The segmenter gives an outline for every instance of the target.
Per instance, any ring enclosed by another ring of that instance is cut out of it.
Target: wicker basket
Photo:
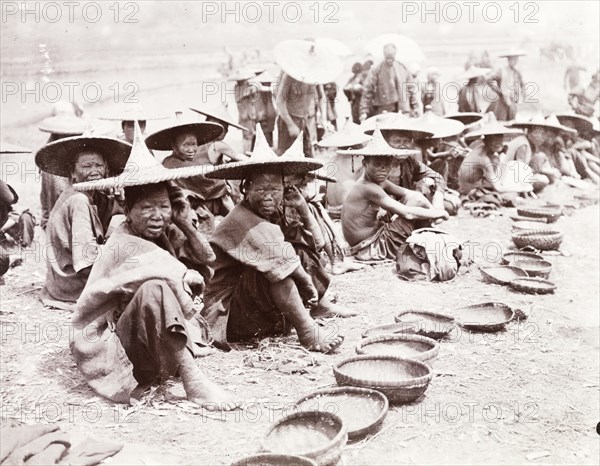
[[[552,265],[550,262],[543,260],[524,260],[517,262],[511,262],[510,265],[516,266],[520,268],[526,272],[528,276],[533,277],[548,278],[550,274],[552,269]]]
[[[496,284],[503,285],[507,285],[516,278],[523,277],[527,277],[528,273],[524,270],[512,264],[511,265],[486,267],[480,268],[480,272],[485,281]]]
[[[521,278],[513,281],[510,285],[514,290],[530,294],[547,294],[554,293],[557,287],[553,282],[539,278]]]
[[[346,428],[339,416],[328,412],[320,411],[300,411],[284,417],[272,425],[262,442],[262,450],[266,452],[292,455],[306,457],[314,461],[320,466],[333,466],[338,463],[343,449],[348,439]]]
[[[557,221],[562,214],[561,208],[547,207],[541,207],[539,208],[521,208],[517,209],[518,215],[523,217],[538,218],[545,218],[548,223],[552,223]]]
[[[279,466],[283,465],[290,466],[317,466],[316,462],[308,458],[299,456],[266,453],[264,454],[259,454],[247,457],[232,463],[232,466]]]
[[[426,390],[433,376],[431,368],[425,363],[410,359],[406,359],[395,356],[367,355],[361,355],[344,360],[332,368],[338,385],[347,385],[375,389],[385,394],[391,404],[409,403],[421,396]]]
[[[383,335],[364,339],[360,341],[355,350],[357,354],[384,355],[392,355],[424,362],[431,366],[433,361],[439,352],[439,344],[433,339],[417,335],[405,334],[397,335]]]
[[[460,324],[464,329],[485,332],[495,332],[503,330],[508,323],[514,318],[514,311],[504,303],[491,302],[467,306],[454,311]]]
[[[507,265],[510,263],[514,263],[518,268],[518,262],[525,260],[544,260],[543,256],[533,253],[521,251],[516,252],[509,252],[504,254],[502,258],[502,264]]]
[[[396,315],[395,322],[414,325],[419,327],[415,334],[439,340],[449,335],[456,328],[454,319],[450,316],[430,311],[418,310],[406,310]]]
[[[387,397],[379,391],[364,388],[350,387],[335,387],[317,390],[302,397],[296,403],[297,409],[315,409],[323,411],[331,411],[331,407],[335,408],[335,412],[342,420],[347,429],[349,441],[357,441],[377,431],[381,426],[389,409],[389,403]]]
[[[418,333],[419,328],[419,324],[396,322],[398,323],[388,324],[367,328],[362,334],[362,338],[365,338],[383,335],[407,334],[414,334]]]
[[[542,230],[538,231],[526,231],[512,234],[512,239],[517,248],[523,248],[530,246],[538,250],[553,250],[558,249],[563,239],[563,235],[561,232],[554,230]]]

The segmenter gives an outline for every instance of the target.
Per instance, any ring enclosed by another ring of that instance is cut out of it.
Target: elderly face
[[[195,135],[190,133],[184,133],[177,136],[174,141],[172,145],[172,149],[175,156],[181,160],[192,161],[197,152],[198,148],[198,144],[197,139]]]
[[[408,137],[407,135],[396,133],[391,133],[386,139],[389,145],[396,149],[414,149],[415,147],[414,143],[412,138]]]
[[[393,157],[365,157],[363,160],[363,165],[365,170],[365,174],[368,179],[379,184],[384,182],[392,169],[394,161]]]
[[[71,178],[75,183],[101,179],[106,177],[108,171],[106,163],[103,156],[99,152],[86,151],[80,153],[77,158],[71,173]]]
[[[277,210],[282,203],[284,190],[283,181],[281,175],[277,173],[264,173],[254,175],[249,179],[246,194],[246,198],[252,210],[258,215],[264,218],[270,218]]]
[[[171,222],[172,209],[167,189],[163,185],[144,197],[135,202],[131,207],[125,209],[127,220],[132,229],[141,237],[151,241],[156,239],[162,235]]]
[[[384,60],[388,65],[392,65],[395,59],[396,51],[396,47],[390,44],[389,44],[384,47],[383,52],[384,56]]]

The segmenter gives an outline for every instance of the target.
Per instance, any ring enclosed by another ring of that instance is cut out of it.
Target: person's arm
[[[318,100],[318,108],[320,113],[320,117],[318,121],[322,128],[327,128],[326,124],[327,122],[327,100],[325,92],[322,84],[316,84],[315,96]]]
[[[286,89],[290,84],[287,74],[282,73],[282,77],[279,83],[277,91],[277,95],[275,103],[279,116],[286,123],[290,136],[297,135],[299,134],[300,130],[296,124],[293,120],[287,108],[287,103],[285,99],[286,93]]]
[[[396,214],[404,217],[408,219],[427,219],[448,218],[448,215],[445,210],[412,206],[407,206],[404,204],[391,198],[383,188],[378,186],[367,186],[364,192],[367,199],[376,205],[393,214]]]
[[[0,203],[11,205],[18,201],[18,197],[12,188],[7,184],[3,181],[0,180]]]
[[[286,187],[286,191],[284,195],[284,202],[285,206],[294,208],[298,213],[301,219],[303,225],[311,234],[315,243],[316,250],[320,250],[325,245],[325,241],[323,237],[322,232],[318,223],[311,212],[306,201],[298,189],[292,186]]]
[[[248,161],[249,157],[241,153],[236,152],[233,148],[226,143],[222,141],[216,141],[214,148],[219,158],[222,156],[228,157],[230,159],[234,161]]]
[[[417,117],[421,115],[421,104],[419,100],[419,86],[416,80],[409,76],[406,82],[410,108],[412,117]]]
[[[365,82],[363,94],[362,93],[360,104],[360,122],[364,121],[369,113],[374,93],[374,85],[375,87],[376,76],[372,68],[369,72]]]

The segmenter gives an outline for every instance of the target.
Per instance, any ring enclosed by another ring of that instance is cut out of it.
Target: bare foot
[[[360,264],[353,261],[345,261],[343,262],[339,262],[334,264],[332,268],[332,272],[334,275],[338,275],[346,273],[363,269],[365,266],[364,264]]]
[[[332,352],[340,346],[344,341],[344,337],[338,333],[338,328],[335,324],[331,324],[322,326],[315,322],[310,331],[304,332],[301,336],[299,333],[299,338],[302,345],[303,346],[310,351],[326,353]]]
[[[240,403],[235,400],[233,394],[225,390],[213,382],[206,380],[193,380],[188,384],[184,383],[184,386],[188,400],[201,406],[210,411],[229,411],[234,410],[240,407]]]
[[[311,313],[311,317],[315,318],[323,318],[340,317],[344,318],[351,317],[359,315],[358,312],[353,310],[344,308],[336,304],[334,304],[325,297],[321,299],[318,305]]]

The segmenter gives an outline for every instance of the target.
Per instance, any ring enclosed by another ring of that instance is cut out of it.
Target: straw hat
[[[201,122],[187,123],[179,121],[175,121],[173,125],[155,132],[146,137],[145,141],[146,145],[149,149],[167,151],[172,149],[171,145],[180,132],[188,132],[196,135],[198,146],[203,145],[213,141],[219,137],[223,133],[223,128],[220,124],[209,122]]]
[[[119,121],[143,121],[163,119],[169,118],[168,116],[163,114],[151,112],[149,111],[141,105],[137,104],[131,105],[124,105],[107,115],[97,117],[102,120]]]
[[[525,122],[516,122],[509,125],[514,128],[526,129],[530,129],[536,127],[554,131],[557,132],[562,132],[570,134],[576,134],[577,130],[563,125],[561,124],[555,114],[551,114],[546,118],[544,118],[543,114],[539,113],[539,114],[533,116],[529,121]]]
[[[314,159],[292,160],[277,156],[270,147],[265,137],[260,124],[256,124],[256,139],[254,149],[251,154],[249,160],[244,161],[227,163],[219,166],[206,176],[207,178],[216,179],[244,179],[253,173],[261,172],[262,170],[273,169],[280,169],[282,174],[305,174],[318,168],[322,167],[322,163]]]
[[[269,84],[277,81],[277,78],[271,74],[267,69],[252,79],[252,81],[254,81],[265,84]]]
[[[447,114],[443,117],[445,118],[454,120],[459,121],[465,125],[470,125],[474,123],[478,122],[482,119],[484,115],[480,113],[474,112],[459,112],[455,113]]]
[[[466,139],[472,139],[479,138],[483,136],[500,135],[517,135],[523,133],[518,129],[505,126],[499,123],[498,122],[495,116],[492,112],[488,112],[482,119],[478,128],[464,135]]]
[[[567,127],[575,129],[582,138],[588,139],[590,134],[593,132],[594,126],[593,122],[585,116],[574,114],[557,114],[556,117],[560,124]]]
[[[475,66],[471,66],[459,76],[463,80],[469,80],[474,78],[483,77],[487,75],[491,70],[490,68],[482,68]]]
[[[218,120],[226,125],[235,127],[244,131],[249,131],[246,127],[242,126],[237,123],[233,121],[233,117],[229,114],[227,105],[223,103],[218,107],[208,110],[204,110],[188,107],[193,111],[214,119]]]
[[[456,136],[463,132],[465,125],[459,121],[440,117],[429,110],[423,113],[423,115],[417,118],[408,121],[416,128],[425,130],[432,133],[431,139],[438,139]]]
[[[433,136],[433,132],[421,128],[414,124],[414,120],[407,117],[401,113],[395,113],[391,112],[374,116],[363,122],[363,129],[366,134],[370,135],[374,134],[375,125],[378,127],[384,136],[388,136],[392,134],[400,134],[415,140],[429,138]]]
[[[418,155],[421,152],[417,150],[395,149],[389,145],[384,138],[380,129],[376,126],[372,139],[365,147],[358,149],[350,149],[337,151],[338,154],[343,155],[375,157],[389,156],[401,159],[405,159],[409,157]]]
[[[47,144],[38,151],[35,156],[35,163],[42,171],[67,178],[70,177],[74,162],[80,153],[84,151],[90,151],[97,152],[103,155],[108,165],[111,174],[121,173],[124,168],[131,151],[132,146],[127,142],[114,138],[99,136],[84,135],[64,138]]]
[[[325,37],[315,38],[315,43],[326,48],[332,52],[336,55],[343,58],[350,56],[353,54],[352,50],[342,42],[336,39]]]
[[[304,151],[303,144],[303,132],[301,132],[291,146],[280,156],[280,159],[295,161],[307,161]],[[319,169],[306,173],[307,176],[321,180],[329,182],[337,182],[337,179],[329,176],[323,168],[319,168]]]
[[[519,49],[512,49],[504,53],[498,55],[498,57],[515,57],[524,56],[528,54],[524,51]]]
[[[323,148],[336,147],[349,147],[365,143],[371,140],[371,136],[365,134],[360,126],[348,120],[344,127],[340,130],[328,136],[327,136],[317,143],[318,146]]]
[[[241,68],[236,70],[230,75],[227,78],[228,81],[235,81],[239,82],[248,80],[255,77],[257,73],[251,69],[245,68]]]
[[[45,119],[40,123],[39,128],[41,131],[64,136],[74,136],[83,134],[88,128],[88,122],[84,119],[73,114],[62,113],[55,116],[49,117]]]
[[[341,59],[327,47],[321,44],[309,41],[301,40],[287,40],[278,44],[274,50],[274,55],[277,63],[286,74],[299,81],[309,84],[324,84],[334,81],[343,71],[343,64]]]
[[[31,149],[1,141],[0,142],[0,153],[6,154],[29,153],[31,152]]]
[[[172,169],[166,168],[151,154],[143,140],[141,130],[137,121],[134,122],[134,140],[130,155],[124,169],[119,175],[108,178],[81,183],[76,183],[72,186],[78,191],[99,190],[110,188],[121,188],[125,187],[159,183],[165,181],[191,177],[205,174],[213,170],[213,166],[207,165],[190,166]]]

